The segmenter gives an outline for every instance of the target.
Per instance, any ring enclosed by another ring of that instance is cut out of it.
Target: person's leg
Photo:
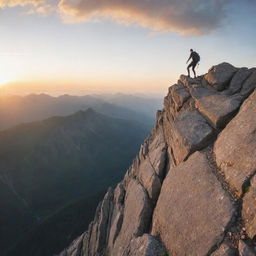
[[[194,74],[194,78],[196,78],[196,73],[195,68],[197,63],[193,63],[192,68]]]
[[[188,75],[189,78],[190,76],[190,72],[189,67],[187,67]]]
[[[188,76],[189,78],[190,76],[190,68],[192,65],[192,63],[191,63],[187,66]]]
[[[192,68],[194,74],[194,78],[196,78],[196,76],[195,67]]]

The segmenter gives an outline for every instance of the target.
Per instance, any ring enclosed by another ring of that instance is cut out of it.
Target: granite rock
[[[217,140],[214,146],[214,153],[215,151],[217,165],[220,167],[232,189],[234,189],[238,195],[242,195],[242,188],[243,184],[250,175],[255,171],[256,165],[256,135],[255,137],[256,129],[256,92],[254,92],[243,104],[239,112],[219,135]]]
[[[189,255],[194,256],[201,255],[205,255],[217,244],[222,241],[226,227],[231,220],[234,212],[234,207],[227,193],[223,190],[221,185],[214,174],[210,166],[206,157],[203,153],[197,152],[192,155],[187,160],[171,170],[164,181],[158,201],[154,212],[153,221],[152,234],[160,237],[167,250],[170,255]]]
[[[236,68],[230,64],[225,62],[218,65],[212,67],[204,77],[212,87],[219,91],[220,91],[224,90],[228,85],[228,84],[237,70],[237,68]]]

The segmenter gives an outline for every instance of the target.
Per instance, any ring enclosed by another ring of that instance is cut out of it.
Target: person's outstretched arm
[[[186,63],[188,63],[188,62],[192,57],[192,53],[191,53],[189,58],[188,59]]]

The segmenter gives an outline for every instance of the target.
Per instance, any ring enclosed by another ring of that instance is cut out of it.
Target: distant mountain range
[[[153,124],[155,118],[154,114],[159,107],[161,109],[162,99],[141,97],[123,94],[107,95],[77,96],[63,95],[58,97],[54,97],[44,94],[36,95],[35,93],[27,96],[18,96],[10,95],[0,96],[0,130],[3,129],[9,128],[18,124],[28,122],[44,119],[55,115],[62,116],[69,115],[81,110],[85,110],[89,108],[92,108],[98,112],[113,117],[138,121],[147,124]]]
[[[138,111],[150,117],[155,117],[156,110],[161,109],[162,109],[163,99],[162,97],[156,97],[142,96],[125,94],[121,93],[120,93],[115,94],[94,95],[91,95],[97,98],[101,99],[109,103],[124,107],[133,111],[138,112]]]
[[[85,111],[79,111],[74,114],[63,117],[58,116],[39,121],[18,125],[14,127],[0,132],[0,207],[1,211],[0,220],[0,246],[2,254],[8,248],[14,247],[19,240],[32,232],[40,224],[64,207],[86,196],[88,200],[120,180],[138,150],[140,145],[150,130],[151,124],[147,124],[133,120],[127,120],[115,118],[98,113],[90,108]],[[81,98],[77,97],[65,96],[54,98],[45,95],[31,96],[26,97],[27,104],[24,108],[24,98],[16,98],[16,102],[20,99],[22,107],[20,109],[18,104],[12,109],[14,114],[26,110],[29,118],[36,118],[35,113],[41,113],[42,117],[49,114],[52,110],[52,106],[62,113],[75,111],[79,104],[73,102],[80,102]],[[77,233],[73,232],[67,240],[67,235],[64,231],[60,239],[60,249],[72,240]],[[18,255],[39,255],[48,256],[44,252],[34,252]],[[96,206],[96,201],[92,208],[91,215]],[[42,112],[39,106],[43,106],[46,104]],[[60,105],[64,98],[65,105]],[[2,117],[4,111],[0,109]],[[71,105],[66,105],[69,100]],[[90,98],[92,104],[94,99]],[[25,117],[21,115],[20,120]]]

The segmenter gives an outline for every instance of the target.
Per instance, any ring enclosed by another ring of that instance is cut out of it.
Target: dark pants
[[[196,76],[195,68],[198,62],[199,61],[193,61],[188,65],[187,69],[188,73],[188,76],[190,76],[190,69],[189,71],[190,67],[192,67],[192,71],[193,71],[195,78]]]

